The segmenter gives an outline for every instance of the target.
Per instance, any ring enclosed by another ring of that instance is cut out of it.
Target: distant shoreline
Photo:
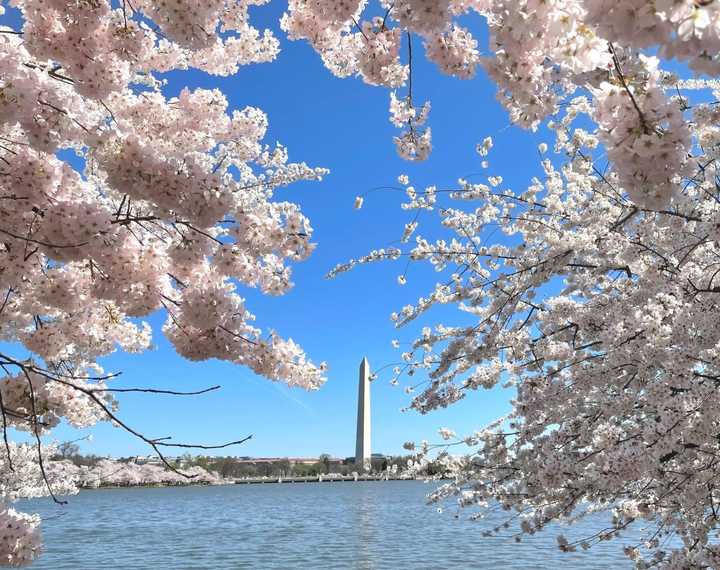
[[[235,484],[279,484],[302,483],[325,483],[382,481],[407,480],[416,480],[415,478],[381,475],[337,475],[333,476],[315,476],[301,477],[295,476],[271,478],[248,478],[235,480]]]
[[[182,484],[152,483],[127,485],[111,485],[89,486],[80,486],[77,488],[81,491],[117,489],[150,488],[171,488],[194,487],[208,487],[233,485],[235,481],[230,481],[226,482],[222,482],[210,483],[202,482]]]
[[[181,484],[160,484],[156,483],[125,485],[111,485],[89,486],[78,487],[80,491],[144,488],[172,488],[195,487],[210,487],[240,485],[289,484],[322,483],[384,482],[387,481],[425,481],[424,479],[401,477],[389,477],[379,476],[375,477],[369,476],[355,478],[351,476],[345,476],[343,477],[328,477],[330,478],[305,477],[267,478],[230,479],[218,482],[210,483],[204,482]]]

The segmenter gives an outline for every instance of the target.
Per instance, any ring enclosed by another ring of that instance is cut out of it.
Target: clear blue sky
[[[114,387],[138,386],[194,390],[221,383],[222,391],[191,398],[144,395],[121,395],[120,415],[131,425],[151,437],[173,436],[177,441],[217,443],[253,434],[253,441],[220,453],[259,456],[315,456],[325,452],[342,457],[354,454],[358,364],[366,354],[374,368],[399,360],[399,351],[392,349],[390,340],[411,341],[419,327],[438,322],[457,324],[464,317],[452,307],[432,312],[410,329],[396,331],[388,315],[428,291],[440,277],[422,266],[411,266],[406,287],[398,286],[396,276],[404,271],[405,262],[364,266],[329,282],[323,275],[337,263],[397,242],[412,215],[398,208],[403,196],[399,192],[377,191],[367,196],[363,210],[353,210],[354,197],[380,185],[396,185],[397,174],[407,173],[418,188],[431,184],[447,188],[458,178],[483,172],[474,146],[486,136],[495,138],[490,173],[503,175],[510,188],[521,190],[537,172],[537,146],[542,137],[510,126],[506,113],[495,99],[495,87],[482,73],[472,82],[442,76],[435,66],[423,61],[419,39],[415,38],[414,97],[418,103],[430,98],[434,149],[429,161],[414,165],[399,159],[391,139],[398,131],[388,122],[388,92],[353,79],[333,78],[307,43],[286,41],[278,24],[285,2],[250,10],[256,25],[272,28],[280,39],[282,52],[274,63],[248,66],[231,78],[216,78],[195,72],[171,73],[167,94],[176,95],[183,86],[221,88],[234,109],[253,104],[268,113],[270,127],[266,142],[280,141],[289,148],[291,160],[329,168],[332,173],[322,182],[298,184],[279,191],[276,198],[299,203],[313,224],[317,249],[308,261],[294,266],[295,289],[285,296],[264,298],[255,291],[241,291],[262,328],[270,327],[300,343],[315,362],[326,360],[329,365],[328,381],[321,390],[310,393],[265,381],[244,368],[215,361],[189,363],[177,355],[160,331],[165,315],[153,316],[155,349],[140,356],[119,354],[105,360],[106,371],[124,371]],[[437,439],[437,429],[443,425],[468,434],[508,410],[508,392],[478,392],[450,409],[423,416],[413,412],[400,413],[410,398],[385,375],[372,384],[373,452],[400,453],[405,440]],[[146,446],[122,430],[103,424],[80,434],[64,426],[53,433],[61,441],[92,433],[94,441],[81,443],[83,452],[119,456],[149,453]],[[481,35],[481,48],[487,41],[478,17],[466,23]],[[423,213],[420,229],[434,226],[432,216]]]

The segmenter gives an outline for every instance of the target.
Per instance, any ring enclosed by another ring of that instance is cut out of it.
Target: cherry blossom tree
[[[406,130],[396,141],[399,153],[410,160],[425,159],[430,149],[427,106],[417,110],[413,103],[412,78],[413,39],[421,38],[427,56],[445,73],[468,79],[479,65],[498,86],[498,98],[514,123],[530,129],[549,126],[555,137],[552,157],[545,142],[539,146],[541,173],[520,193],[506,188],[501,174],[489,171],[485,184],[458,180],[457,187],[416,189],[404,175],[398,179],[407,196],[406,211],[436,211],[445,231],[436,237],[418,235],[418,215],[405,228],[402,247],[377,250],[333,269],[331,277],[362,263],[401,258],[430,264],[445,277],[426,295],[392,316],[398,326],[407,325],[438,305],[453,304],[473,318],[471,326],[426,326],[394,370],[393,383],[404,375],[423,378],[406,388],[415,394],[410,407],[422,413],[452,405],[475,390],[503,385],[514,390],[510,414],[465,439],[443,427],[439,444],[422,443],[417,450],[421,468],[433,449],[455,477],[431,495],[431,501],[456,500],[460,506],[475,507],[479,518],[488,509],[503,509],[518,540],[558,521],[575,521],[597,511],[610,512],[608,526],[576,543],[558,535],[558,547],[568,552],[638,530],[643,539],[623,548],[639,568],[720,568],[718,533],[720,433],[718,390],[720,384],[718,304],[720,186],[715,169],[718,156],[720,6],[714,1],[496,0],[400,0],[381,4],[385,15],[363,20],[374,8],[365,2],[291,2],[284,24],[291,37],[307,39],[336,76],[359,74],[367,83],[390,88],[390,121]],[[488,56],[480,57],[476,40],[458,22],[468,10],[483,16],[489,31]],[[489,137],[477,146],[485,169],[493,143]],[[681,75],[662,70],[670,60]],[[451,452],[462,445],[470,448],[464,456]],[[407,87],[405,97],[391,90]]]
[[[0,401],[4,446],[0,508],[0,564],[18,566],[30,562],[40,550],[38,519],[12,510],[7,503],[42,488],[54,498],[72,487],[58,484],[47,468],[41,437],[63,420],[78,428],[109,420],[145,441],[163,458],[164,447],[191,447],[141,435],[116,414],[115,390],[96,361],[118,349],[136,354],[150,347],[152,330],[141,319],[160,309],[168,315],[163,331],[181,355],[192,360],[216,358],[244,365],[269,379],[312,390],[322,385],[324,365],[315,366],[293,341],[255,327],[254,317],[237,291],[241,285],[279,296],[292,287],[290,263],[305,259],[313,250],[311,225],[295,203],[273,200],[274,189],[303,180],[319,180],[328,171],[289,161],[286,148],[262,143],[268,120],[261,110],[249,107],[229,113],[226,99],[218,90],[182,90],[177,97],[166,98],[160,73],[191,68],[218,75],[231,75],[242,65],[272,61],[279,50],[273,34],[252,27],[247,8],[264,0],[196,2],[13,0],[9,8],[20,12],[18,27],[0,26],[0,339],[23,348],[16,354],[0,354]],[[28,431],[36,444],[17,446],[8,440],[9,428]],[[27,470],[35,477],[18,477]]]
[[[76,485],[82,488],[98,488],[104,486],[118,486],[122,487],[146,485],[165,485],[210,484],[222,484],[223,480],[217,473],[210,472],[199,466],[184,468],[180,471],[169,469],[162,465],[145,463],[125,462],[104,459],[91,466],[77,466],[68,461],[51,462],[51,471],[55,473],[62,472],[62,479],[74,481]]]

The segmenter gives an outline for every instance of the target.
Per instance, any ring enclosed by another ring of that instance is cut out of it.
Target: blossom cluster
[[[430,103],[426,102],[419,111],[414,107],[410,98],[398,99],[393,91],[390,95],[390,122],[397,127],[407,129],[399,136],[394,138],[398,154],[405,159],[421,161],[426,159],[429,155],[432,147],[431,140],[431,129],[427,127],[420,130],[426,123],[430,110]]]
[[[15,567],[29,565],[41,551],[41,538],[39,530],[40,521],[38,516],[22,513],[3,504],[0,508],[0,524],[3,530],[0,536],[0,551],[2,555],[0,562],[3,566],[11,566]]]
[[[690,130],[683,115],[680,105],[667,97],[660,83],[660,74],[657,69],[658,59],[642,58],[642,70],[647,78],[635,79],[633,88],[604,83],[596,89],[594,117],[600,129],[600,141],[604,144],[618,174],[620,184],[636,205],[657,209],[667,207],[682,187],[681,176],[688,173],[687,160],[692,143]]]
[[[2,528],[0,535],[0,565],[14,567],[26,566],[32,563],[42,552],[40,517],[20,512],[11,507],[11,503],[19,498],[40,497],[48,494],[48,485],[56,496],[67,496],[77,492],[75,481],[62,466],[57,468],[50,462],[45,463],[46,471],[44,475],[37,459],[39,450],[47,457],[51,456],[55,450],[52,446],[43,446],[40,450],[33,445],[24,444],[18,445],[9,441],[0,457],[0,524]]]

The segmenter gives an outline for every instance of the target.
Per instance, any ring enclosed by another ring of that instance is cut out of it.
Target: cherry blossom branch
[[[190,479],[194,477],[183,473],[172,465],[166,458],[160,449],[160,446],[165,447],[210,449],[219,449],[241,444],[251,439],[252,435],[241,439],[218,445],[214,445],[171,443],[166,443],[161,440],[168,438],[151,439],[129,426],[110,410],[108,406],[96,396],[96,392],[103,391],[92,388],[86,388],[65,380],[46,371],[31,364],[26,364],[4,354],[0,354],[6,363],[19,368],[31,384],[29,373],[35,373],[47,379],[61,384],[86,395],[101,409],[108,418],[126,431],[148,444],[155,452],[166,467],[184,477]],[[39,439],[37,414],[33,410],[33,423],[39,446]],[[34,402],[34,391],[31,395]]]

